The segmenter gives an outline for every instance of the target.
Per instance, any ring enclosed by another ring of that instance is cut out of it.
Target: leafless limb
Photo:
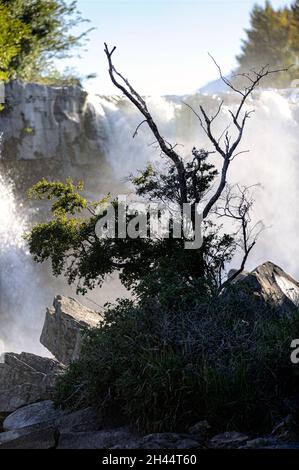
[[[218,70],[221,80],[234,92],[241,96],[241,98],[236,110],[229,110],[232,121],[218,138],[215,135],[212,128],[212,124],[219,115],[223,105],[223,101],[221,101],[215,114],[210,117],[202,105],[197,112],[190,104],[185,103],[192,111],[199,120],[200,125],[217,152],[223,159],[222,167],[221,167],[219,184],[215,192],[206,204],[203,211],[203,218],[205,219],[219,199],[226,186],[227,180],[227,174],[230,164],[236,156],[248,151],[242,151],[235,153],[242,139],[246,123],[250,116],[255,111],[243,111],[246,102],[252,93],[259,85],[262,79],[269,75],[288,70],[286,69],[278,69],[272,70],[267,66],[261,68],[258,72],[252,70],[252,75],[247,74],[243,74],[249,81],[249,85],[243,90],[238,88],[229,80],[223,74],[221,68],[212,56],[209,54]],[[228,133],[228,130],[232,123],[235,127],[237,134],[234,140]],[[224,146],[221,146],[221,139],[224,139]]]
[[[205,219],[208,215],[221,196],[226,186],[227,180],[227,174],[231,161],[238,155],[247,151],[240,151],[235,153],[242,139],[246,122],[253,111],[246,111],[242,113],[245,104],[248,98],[264,77],[287,69],[270,70],[268,66],[263,67],[258,72],[252,71],[251,75],[247,74],[243,76],[248,76],[249,85],[243,90],[239,89],[229,80],[223,74],[220,67],[212,56],[211,57],[219,72],[222,81],[234,92],[241,96],[240,102],[235,111],[230,110],[232,122],[229,124],[220,137],[216,137],[213,132],[212,125],[219,115],[223,106],[223,101],[220,102],[214,116],[209,116],[203,106],[199,106],[199,111],[196,111],[190,104],[185,103],[197,117],[202,128],[218,154],[222,157],[223,161],[220,173],[220,181],[214,193],[207,202],[203,210],[203,218]],[[182,158],[175,150],[178,145],[171,145],[161,134],[148,109],[145,101],[129,82],[115,67],[112,61],[112,56],[116,49],[114,46],[110,51],[105,42],[105,53],[108,61],[110,78],[113,84],[131,101],[144,117],[144,120],[139,124],[134,133],[135,138],[141,125],[147,123],[153,134],[161,150],[162,154],[166,155],[174,164],[177,170],[180,190],[180,198],[181,204],[188,203],[187,187],[185,175],[185,166]],[[232,123],[238,133],[234,139],[228,132]],[[220,145],[223,138],[224,144]]]
[[[112,56],[116,48],[109,49],[105,42],[105,49],[104,49],[109,65],[109,74],[112,82],[136,107],[140,111],[159,144],[161,151],[171,159],[177,170],[179,180],[181,204],[188,202],[187,193],[187,187],[185,177],[185,170],[183,161],[171,145],[169,145],[159,132],[158,128],[151,115],[144,100],[132,86],[127,79],[124,78],[116,69],[112,61]]]
[[[236,238],[236,246],[242,250],[243,254],[242,260],[240,266],[231,277],[221,284],[220,289],[221,290],[233,281],[244,269],[249,255],[255,245],[260,234],[265,228],[262,222],[260,221],[252,225],[251,215],[251,211],[254,201],[251,190],[254,186],[247,187],[236,185],[234,186],[227,186],[225,194],[223,197],[223,204],[216,207],[214,212],[219,218],[223,217],[231,219],[238,224],[238,228],[234,234]]]
[[[147,120],[143,120],[143,121],[139,123],[139,124],[136,128],[133,134],[133,138],[134,138],[138,135],[138,131],[141,126],[145,123],[147,122]]]

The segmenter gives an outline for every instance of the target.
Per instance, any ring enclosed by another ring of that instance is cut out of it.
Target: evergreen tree
[[[297,0],[290,8],[286,7],[275,10],[267,0],[264,7],[255,5],[251,13],[250,24],[250,28],[246,30],[246,39],[242,41],[241,53],[237,58],[239,65],[238,72],[243,73],[253,68],[258,71],[267,64],[272,68],[289,68],[288,72],[282,72],[273,76],[269,77],[265,84],[286,87],[290,86],[291,81],[299,74],[293,64],[295,64],[299,46],[299,3]]]
[[[292,6],[291,8],[292,10],[292,14],[290,28],[290,40],[291,48],[294,53],[295,57],[295,59],[297,58],[298,60],[299,52],[299,1],[297,0],[296,0]],[[297,62],[297,60],[294,61]]]

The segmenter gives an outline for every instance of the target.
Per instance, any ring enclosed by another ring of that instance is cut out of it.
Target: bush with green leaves
[[[299,333],[299,318],[297,312],[292,316],[280,316],[270,306],[259,304],[254,299],[245,301],[240,296],[237,288],[231,286],[229,294],[216,299],[206,296],[205,291],[197,290],[190,305],[180,303],[168,308],[148,299],[140,303],[129,300],[122,300],[115,306],[107,307],[103,323],[97,328],[85,332],[82,354],[78,362],[73,363],[57,385],[56,402],[64,407],[75,409],[84,406],[93,405],[104,411],[113,407],[124,415],[141,430],[149,432],[159,431],[184,430],[200,420],[207,418],[215,430],[269,431],[275,422],[284,415],[283,400],[286,396],[293,395],[298,387],[298,369],[290,362],[290,341]],[[176,300],[174,290],[174,305]]]
[[[22,22],[19,18],[15,18],[11,13],[8,7],[0,3],[0,52],[0,81],[7,81],[11,76],[11,63],[20,55],[23,43],[29,39],[31,30],[29,26]]]
[[[20,78],[27,81],[42,81],[46,83],[63,82],[65,78],[57,73],[53,64],[55,59],[69,57],[72,50],[82,45],[89,31],[84,31],[80,34],[73,34],[72,30],[80,25],[85,21],[78,11],[76,1],[67,2],[63,0],[0,0],[0,41],[1,45],[0,54],[0,79]],[[72,83],[75,78],[66,76],[66,82]]]

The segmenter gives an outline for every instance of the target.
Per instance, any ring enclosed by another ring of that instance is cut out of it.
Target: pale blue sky
[[[97,73],[98,77],[85,85],[96,93],[107,94],[116,92],[109,80],[103,46],[104,41],[117,48],[114,58],[115,63],[123,73],[142,94],[181,94],[190,93],[211,80],[217,78],[217,72],[207,53],[211,53],[227,74],[235,65],[235,56],[239,52],[241,39],[244,35],[244,28],[248,26],[250,11],[255,3],[264,4],[264,1],[234,0],[78,0],[78,7],[84,17],[91,20],[91,25],[97,29],[92,32],[85,52],[81,51],[81,57],[63,61],[60,67],[67,66],[75,67],[83,75]],[[272,5],[279,7],[291,2],[281,0],[273,0]]]

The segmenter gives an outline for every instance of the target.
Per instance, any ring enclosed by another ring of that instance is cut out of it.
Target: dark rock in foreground
[[[52,399],[56,378],[66,369],[54,359],[46,358],[27,353],[16,354],[12,353],[4,353],[4,362],[0,364],[0,412],[12,412],[25,405],[36,402],[40,400]]]
[[[15,431],[8,431],[0,434],[0,449],[52,449],[56,447],[56,429],[52,426],[33,426],[28,428],[23,428],[19,430]]]
[[[40,425],[46,423],[50,423],[52,424],[63,416],[63,412],[59,409],[55,409],[54,404],[51,400],[46,400],[22,407],[11,414],[4,420],[3,427],[5,431],[15,431],[30,427],[36,425]]]

